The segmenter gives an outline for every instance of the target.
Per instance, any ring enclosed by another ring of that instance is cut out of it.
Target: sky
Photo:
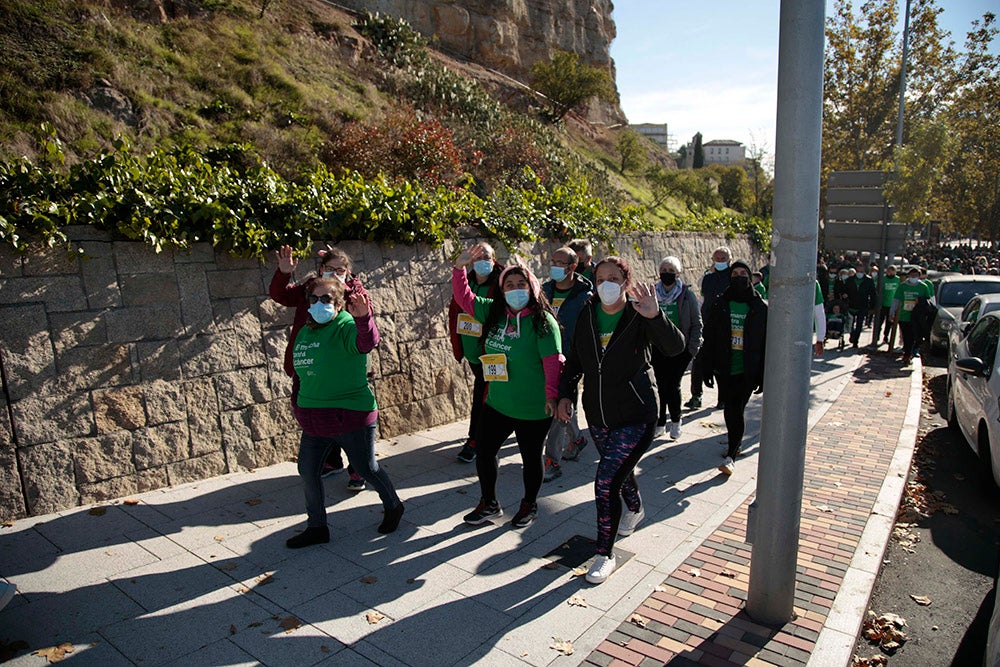
[[[704,140],[730,139],[763,148],[773,157],[776,112],[779,0],[715,0],[711,3],[686,0],[614,0],[613,16],[618,33],[610,48],[615,64],[622,107],[630,123],[667,123],[674,149],[700,131]],[[988,11],[1000,13],[999,0],[938,0],[940,25],[951,33],[951,38],[960,49],[972,22]],[[827,0],[827,17],[833,12],[833,0]],[[904,0],[899,0],[899,13],[902,18]]]

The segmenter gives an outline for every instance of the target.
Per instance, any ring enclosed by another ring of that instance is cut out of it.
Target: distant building
[[[629,127],[658,145],[668,149],[669,145],[668,131],[667,124],[641,123],[643,124],[633,124]]]
[[[704,161],[706,165],[713,164],[742,164],[746,158],[746,149],[740,142],[732,140],[713,140],[703,144]]]

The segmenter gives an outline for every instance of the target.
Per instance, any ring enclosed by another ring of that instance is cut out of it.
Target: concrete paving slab
[[[286,560],[273,570],[264,570],[250,578],[242,580],[241,584],[283,608],[289,609],[337,588],[350,581],[366,576],[367,572],[364,568],[332,558],[330,552],[324,549],[312,547],[302,551],[306,552]],[[270,579],[264,579],[270,573]]]
[[[132,667],[133,663],[109,644],[97,632],[79,637],[72,643],[74,648],[72,652],[67,654],[63,661],[66,665],[89,667]],[[30,650],[4,663],[10,667],[40,667],[51,664],[48,659],[34,654],[35,650],[46,648],[53,645],[49,644],[44,646],[32,646]]]
[[[159,664],[180,658],[230,635],[230,627],[243,628],[253,623],[263,623],[271,619],[271,614],[231,588],[226,587],[147,614],[140,614],[102,628],[101,633],[111,644],[132,661],[141,663],[146,666]]]
[[[208,593],[230,585],[234,581],[215,566],[206,563],[192,554],[186,552],[181,555],[129,570],[111,578],[111,583],[148,612],[168,607],[188,599]]]
[[[118,544],[127,541],[126,534],[138,532],[149,527],[124,511],[121,506],[96,505],[69,512],[59,513],[56,517],[35,526],[36,531],[62,550],[78,550]]]
[[[228,475],[198,482],[165,488],[131,496],[131,498],[140,500],[140,504],[150,505],[171,519],[176,520],[186,516],[201,514],[209,510],[239,501],[245,493],[245,489],[234,483]]]
[[[224,543],[227,539],[256,530],[256,526],[249,522],[244,522],[236,515],[230,511],[217,506],[196,514],[186,514],[159,527],[162,533],[179,545],[188,550],[217,543]]]
[[[0,637],[10,641],[23,640],[33,647],[42,647],[80,641],[104,626],[125,620],[143,613],[143,608],[108,582],[103,582],[80,587],[63,593],[36,593],[29,598],[30,603],[27,607],[7,608],[0,612]]]
[[[239,630],[228,639],[258,660],[262,664],[276,667],[283,666],[293,667],[313,665],[324,661],[333,653],[343,649],[343,644],[331,637],[314,626],[306,624],[287,632],[280,624],[291,616],[282,616],[280,620],[270,619],[261,626]]]
[[[561,567],[551,569],[551,560],[539,557],[527,557],[521,553],[514,553],[495,563],[474,576],[469,577],[455,585],[452,590],[466,597],[475,599],[492,608],[516,618],[531,617],[533,607],[551,592],[563,588],[570,579],[568,569]]]
[[[356,643],[394,622],[390,616],[375,623],[368,623],[367,616],[368,611],[377,611],[373,605],[363,604],[336,590],[332,590],[303,604],[293,607],[289,611],[304,621],[308,622],[322,631],[349,647],[353,647]]]
[[[367,665],[374,665],[378,667],[410,667],[405,663],[400,661],[365,640],[353,645],[333,658],[332,662],[328,665],[329,660],[321,663],[322,667],[356,667],[367,667]],[[347,658],[339,659],[342,654],[359,661],[355,662],[348,662]]]
[[[214,642],[178,659],[164,663],[170,667],[190,667],[194,665],[224,665],[228,667],[254,667],[260,664],[254,657],[236,645],[227,638]]]
[[[480,601],[463,597],[453,592],[447,592],[424,607],[380,630],[368,639],[381,649],[412,667],[437,667],[471,662],[492,650],[493,646],[486,642],[513,622],[512,617],[496,611]]]
[[[50,559],[40,560],[35,567],[40,569],[17,574],[15,582],[20,590],[32,601],[34,593],[54,594],[70,592],[89,585],[104,583],[106,579],[126,571],[156,562],[158,558],[137,544],[129,542],[71,552],[64,552]]]
[[[53,561],[63,552],[32,527],[38,521],[35,517],[18,521],[11,528],[0,528],[0,573],[9,579],[19,579],[20,575],[37,571]]]
[[[446,563],[439,563],[434,559],[419,556],[370,570],[363,578],[353,579],[338,587],[338,591],[354,599],[360,604],[369,604],[392,618],[401,618],[419,608],[423,607],[446,591],[455,589],[472,577],[468,573]]]

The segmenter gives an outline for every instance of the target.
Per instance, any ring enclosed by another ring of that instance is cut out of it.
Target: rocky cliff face
[[[577,53],[583,62],[607,69],[614,79],[614,63],[610,55],[610,45],[615,35],[615,25],[611,17],[613,3],[609,0],[338,0],[339,4],[361,11],[377,12],[406,19],[417,31],[435,40],[435,47],[500,72],[522,82],[527,82],[530,69],[535,62],[549,58],[555,49]],[[623,123],[624,115],[617,106],[590,110],[590,119]]]

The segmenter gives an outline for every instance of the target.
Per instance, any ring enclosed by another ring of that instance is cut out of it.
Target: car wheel
[[[960,432],[960,429],[955,408],[952,381],[951,383],[950,377],[947,383],[946,414],[947,422],[950,427],[957,432]]]
[[[981,424],[978,433],[978,452],[982,468],[984,478],[992,488],[996,488],[997,482],[994,476],[988,431],[985,424]]]

